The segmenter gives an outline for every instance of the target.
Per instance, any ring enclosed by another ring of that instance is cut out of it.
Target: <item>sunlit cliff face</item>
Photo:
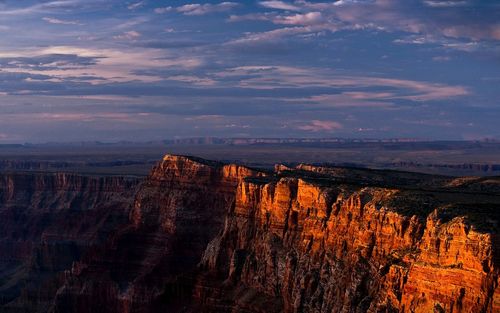
[[[499,4],[495,1],[368,0],[364,1],[210,1],[197,3],[182,1],[119,1],[115,0],[11,1],[0,2],[0,142],[95,140],[151,140],[172,137],[214,136],[247,137],[273,136],[290,137],[407,137],[453,139],[473,139],[500,136],[496,122],[500,116],[497,102],[499,74],[498,52],[500,48]]]

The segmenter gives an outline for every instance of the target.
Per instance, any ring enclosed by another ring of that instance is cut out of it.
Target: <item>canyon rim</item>
[[[103,178],[72,174],[3,174],[1,182],[1,238],[2,254],[1,307],[3,312],[315,312],[496,312],[500,311],[498,213],[500,181],[496,178],[463,178],[392,171],[306,165],[302,164],[292,167],[277,165],[274,170],[262,170],[186,156],[166,155],[146,178],[116,177]]]

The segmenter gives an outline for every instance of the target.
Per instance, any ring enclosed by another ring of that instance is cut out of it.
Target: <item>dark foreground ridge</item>
[[[264,171],[191,157],[167,155],[145,179],[115,176],[98,176],[56,173],[6,173],[0,175],[0,312],[249,312],[500,312],[500,232],[500,177],[458,178],[404,172],[307,165],[292,167],[277,165],[274,171]]]

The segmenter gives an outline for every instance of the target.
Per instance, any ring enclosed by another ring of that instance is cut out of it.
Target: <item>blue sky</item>
[[[500,2],[465,0],[408,0],[268,1],[198,2],[153,0],[135,1],[98,0],[14,1],[0,0],[0,142],[28,142],[95,140],[155,140],[178,137],[214,136],[229,137],[406,137],[428,139],[465,139],[500,138]]]

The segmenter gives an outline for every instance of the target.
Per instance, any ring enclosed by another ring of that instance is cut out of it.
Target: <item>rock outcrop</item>
[[[32,301],[45,304],[35,308],[40,312],[102,312],[104,307],[106,312],[249,312],[500,312],[500,245],[499,240],[500,178],[453,179],[448,177],[389,171],[377,171],[300,165],[296,168],[278,166],[271,172],[188,157],[166,156],[139,187],[131,206],[121,203],[121,212],[127,212],[128,219],[103,232],[100,240],[77,258],[60,263],[66,250],[50,250],[42,255],[60,274],[50,290],[56,289],[50,301]],[[66,199],[49,193],[40,203],[48,203],[49,199]],[[16,200],[5,190],[3,198]]]

